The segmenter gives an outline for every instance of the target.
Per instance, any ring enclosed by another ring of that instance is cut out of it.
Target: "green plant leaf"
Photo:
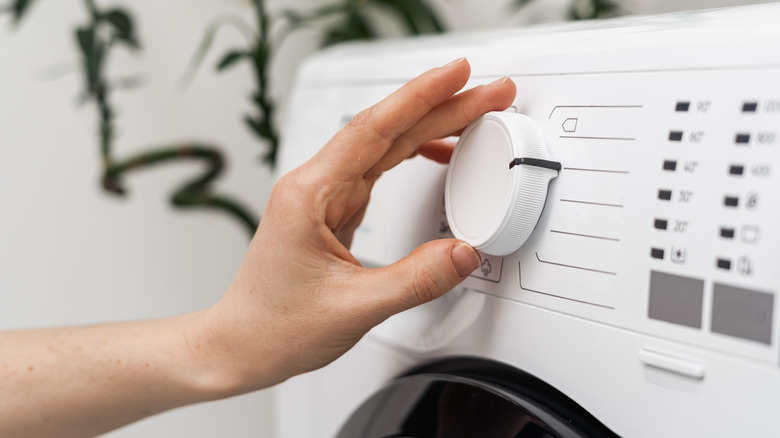
[[[134,24],[129,13],[121,9],[113,9],[101,15],[101,18],[111,25],[114,30],[114,35],[116,39],[134,48],[140,47],[135,36]]]
[[[91,92],[93,86],[99,83],[100,79],[105,48],[103,44],[96,38],[95,27],[85,27],[76,29],[76,37],[84,59],[87,84],[86,84],[88,92]]]
[[[517,9],[519,9],[533,2],[535,0],[514,0],[512,4],[513,7]]]
[[[12,13],[14,22],[19,23],[24,16],[28,12],[30,7],[34,0],[16,0],[11,3],[8,8]]]
[[[425,33],[444,32],[444,27],[439,20],[437,15],[424,0],[372,0],[377,4],[382,5],[395,13],[401,20],[411,34],[416,35]]]
[[[620,7],[618,1],[614,0],[587,0],[581,1],[573,0],[569,7],[569,14],[568,18],[571,20],[583,20],[601,18],[618,15],[620,14]]]
[[[261,120],[260,121],[253,119],[250,115],[246,115],[244,119],[245,122],[254,133],[259,137],[265,139],[269,139],[272,134],[268,128],[268,124]]]
[[[345,19],[338,22],[326,30],[326,35],[323,42],[323,46],[328,46],[351,40],[361,40],[372,39],[376,37],[373,27],[368,21],[365,16],[355,9],[349,13]]]
[[[235,65],[236,63],[245,58],[249,58],[252,56],[244,50],[234,50],[227,53],[220,61],[217,66],[217,71],[223,71]]]
[[[76,34],[78,43],[83,55],[88,58],[88,57],[92,56],[95,44],[95,33],[94,28],[88,27],[90,28],[80,28],[76,30]]]
[[[217,33],[223,26],[231,26],[237,28],[250,42],[252,37],[251,28],[240,16],[228,15],[218,17],[210,22],[206,30],[184,73],[180,82],[182,86],[186,87],[190,84],[199,68],[202,64],[215,39]]]

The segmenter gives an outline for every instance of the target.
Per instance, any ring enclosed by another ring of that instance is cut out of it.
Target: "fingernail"
[[[464,243],[459,243],[454,245],[451,251],[451,259],[456,271],[460,277],[465,277],[478,268],[481,263],[481,258],[477,252],[470,246]]]
[[[448,68],[456,65],[466,60],[466,58],[464,57],[462,57],[455,60],[454,60],[443,66],[443,68]]]
[[[509,81],[509,77],[507,76],[505,76],[494,81],[487,85],[492,86],[497,86],[502,85],[507,82],[508,79]]]

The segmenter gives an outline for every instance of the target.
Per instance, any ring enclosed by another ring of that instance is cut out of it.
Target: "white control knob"
[[[501,256],[515,252],[527,239],[535,227],[545,203],[549,184],[558,174],[562,166],[550,157],[540,130],[532,119],[522,114],[503,112],[492,112],[484,115],[466,128],[456,146],[446,175],[445,196],[446,213],[449,225],[455,237],[465,241],[486,254]]]

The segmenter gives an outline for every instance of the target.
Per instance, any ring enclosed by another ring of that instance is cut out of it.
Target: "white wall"
[[[76,63],[77,57],[71,30],[84,19],[80,1],[39,1],[20,28],[14,32],[5,18],[0,19],[0,210],[0,329],[12,329],[158,317],[199,309],[217,300],[229,283],[242,257],[249,238],[243,229],[217,213],[173,211],[168,205],[167,194],[201,166],[194,163],[143,171],[126,179],[131,194],[126,200],[109,196],[99,189],[100,165],[96,135],[97,123],[93,105],[77,106],[82,78],[74,73],[57,80],[39,79],[49,66]],[[246,11],[243,3],[212,0],[161,1],[137,0],[128,3],[136,13],[145,50],[137,56],[118,56],[110,66],[117,77],[142,72],[147,82],[141,89],[115,93],[115,105],[119,111],[117,157],[148,146],[195,139],[212,141],[223,146],[230,161],[229,173],[219,186],[242,198],[259,213],[270,189],[270,176],[258,162],[261,149],[240,123],[250,83],[248,73],[240,69],[218,77],[211,74],[215,55],[185,95],[176,85],[209,19],[222,10]],[[271,394],[263,392],[231,400],[177,410],[120,430],[110,436],[121,437],[246,437],[271,436]],[[224,32],[215,48],[222,51],[238,43],[236,33]]]
[[[168,205],[167,194],[198,167],[192,164],[135,173],[126,181],[131,193],[127,200],[107,196],[98,186],[100,171],[94,107],[77,105],[81,84],[79,75],[74,73],[53,81],[40,78],[54,66],[75,65],[77,57],[71,30],[84,18],[79,0],[39,1],[21,27],[14,32],[6,17],[0,18],[0,218],[0,329],[54,326],[156,317],[186,312],[209,305],[221,295],[240,262],[248,240],[243,229],[218,213],[173,211]],[[210,72],[217,54],[240,43],[237,33],[228,30],[219,35],[214,53],[185,95],[176,85],[206,25],[217,13],[228,11],[247,15],[246,1],[202,0],[171,1],[137,0],[123,2],[135,11],[145,49],[137,56],[121,55],[111,61],[112,73],[119,76],[141,72],[148,80],[141,89],[115,93],[119,130],[118,157],[148,146],[188,140],[208,140],[221,145],[229,158],[229,173],[218,186],[239,196],[260,212],[270,190],[271,176],[257,161],[262,150],[240,121],[251,85],[249,71],[239,68],[218,77]],[[112,433],[112,437],[213,436],[247,437],[272,436],[271,391],[266,391],[230,400],[177,410]],[[565,6],[565,0],[541,0],[523,14],[507,14],[508,0],[436,0],[439,9],[454,30],[471,30],[556,19]],[[732,0],[631,0],[631,12],[650,13],[756,2]],[[314,46],[312,32],[293,38],[285,48],[288,54],[275,68],[278,95],[287,89],[295,63]],[[308,4],[303,0],[289,2],[277,0],[275,6]]]

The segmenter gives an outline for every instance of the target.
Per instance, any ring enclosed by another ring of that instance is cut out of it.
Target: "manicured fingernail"
[[[448,68],[456,65],[466,60],[466,58],[464,57],[462,57],[455,60],[454,60],[443,66],[443,68]]]
[[[507,76],[500,78],[487,85],[492,86],[498,86],[502,85],[507,82],[508,79],[509,81],[509,77]]]
[[[470,246],[464,243],[459,243],[454,245],[451,251],[451,259],[456,271],[460,277],[465,277],[478,268],[481,263],[481,258],[477,252]]]

